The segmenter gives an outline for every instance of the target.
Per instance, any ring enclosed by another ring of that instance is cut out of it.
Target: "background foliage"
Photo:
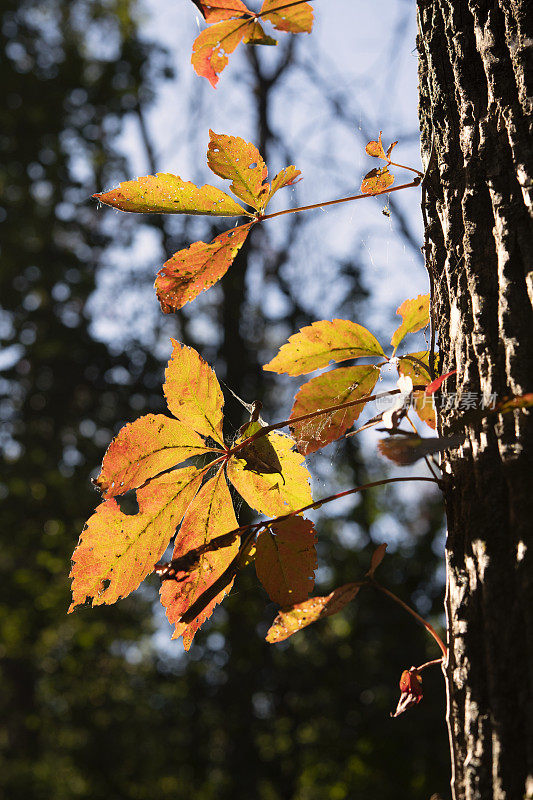
[[[90,313],[99,266],[108,259],[108,245],[126,251],[139,230],[110,214],[103,217],[87,199],[92,193],[134,174],[121,154],[119,134],[135,121],[143,139],[143,121],[153,96],[169,85],[168,59],[156,44],[142,41],[135,3],[81,0],[13,3],[7,0],[2,11],[2,40],[7,56],[0,67],[6,102],[1,107],[0,215],[2,226],[0,331],[3,347],[0,392],[2,415],[1,443],[5,462],[1,484],[2,580],[0,613],[2,672],[0,781],[8,798],[190,798],[248,797],[301,800],[366,796],[424,798],[447,785],[447,751],[440,675],[427,675],[424,703],[409,715],[391,722],[401,669],[435,655],[423,631],[378,595],[276,647],[262,639],[275,613],[245,571],[236,590],[200,633],[187,657],[178,644],[162,649],[158,632],[163,622],[151,611],[158,582],[113,607],[65,615],[69,601],[68,570],[70,553],[97,500],[89,481],[111,437],[125,421],[163,408],[161,343],[172,325],[177,338],[201,349],[230,387],[247,400],[263,398],[266,418],[275,419],[285,395],[278,382],[261,372],[259,355],[313,318],[309,306],[283,268],[290,248],[302,247],[310,228],[300,222],[267,240],[261,231],[253,232],[228,275],[198,309],[202,326],[188,314],[173,318],[156,338],[122,327],[122,339],[107,345],[96,337]],[[393,515],[404,530],[395,553],[380,567],[386,585],[430,614],[443,606],[437,567],[440,558],[441,512],[429,497],[421,509],[404,513],[394,494],[369,494],[341,514],[319,517],[321,567],[316,588],[324,592],[365,572],[380,521]],[[263,152],[294,163],[281,127],[272,123],[276,84],[300,68],[293,45],[287,43],[268,64],[253,52],[245,57],[247,101],[257,109],[253,139]],[[315,457],[312,464],[323,486],[354,485],[367,477],[354,439],[335,447],[334,472],[329,455]],[[331,252],[328,268],[345,282],[335,314],[361,320],[366,298],[356,260],[339,264]],[[133,289],[151,294],[152,271],[132,273],[127,265],[116,278],[122,289],[98,301],[110,310]],[[185,230],[156,218],[140,223],[163,243],[167,253],[185,244]],[[257,301],[257,284],[279,282],[285,310],[283,323]],[[235,430],[243,421],[242,410],[228,398]],[[146,159],[156,158],[145,126]],[[201,129],[218,126],[207,118]]]

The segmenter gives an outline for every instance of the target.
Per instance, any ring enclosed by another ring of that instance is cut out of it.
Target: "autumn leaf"
[[[347,320],[336,319],[332,321],[327,320],[316,322],[303,328],[297,333],[291,336],[287,344],[283,345],[276,357],[263,367],[264,370],[287,374],[294,376],[305,374],[326,366],[332,361],[336,362],[359,357],[384,356],[383,349],[375,337],[365,327]]]
[[[284,607],[307,599],[314,586],[314,571],[317,567],[316,544],[316,536],[312,522],[301,517],[296,516],[271,525],[261,532],[256,544],[255,563],[257,575],[272,601]]]
[[[439,376],[425,387],[425,395],[431,395],[438,391],[447,378],[455,374],[457,374],[457,370],[453,370],[451,371]]]
[[[196,242],[186,249],[176,252],[163,266],[156,277],[155,286],[158,299],[164,313],[170,313],[179,309],[220,280],[230,267],[247,237],[252,223],[248,223],[219,235],[210,243]]]
[[[184,181],[178,176],[167,173],[157,173],[156,175],[143,177],[121,183],[114,189],[107,192],[93,194],[93,197],[103,203],[125,212],[225,216],[238,216],[249,215],[244,208],[224,192],[208,184],[198,188],[194,183]]]
[[[367,577],[373,578],[375,572],[381,563],[385,555],[387,547],[387,543],[384,543],[379,545],[374,551],[371,558],[371,563],[370,568],[367,574]]]
[[[222,428],[223,410],[223,394],[216,376],[212,369],[193,348],[184,345],[171,338],[173,349],[165,374],[165,382],[163,388],[169,410],[179,420],[204,436],[212,438],[224,447]]]
[[[297,393],[291,414],[291,418],[299,417],[317,410],[361,398],[371,394],[379,376],[379,369],[371,364],[362,366],[343,367],[332,370],[312,379],[303,385]],[[362,404],[339,410],[291,425],[291,431],[298,445],[299,452],[305,455],[316,451],[343,435],[359,416],[366,405]]]
[[[424,438],[415,434],[403,433],[389,436],[377,442],[378,451],[386,458],[401,466],[407,466],[426,456],[436,454],[448,449],[460,446],[464,440],[464,434],[457,434],[453,436],[443,437]]]
[[[248,25],[243,40],[244,44],[274,46],[278,44],[277,40],[267,35],[259,22],[255,20]]]
[[[234,17],[251,13],[241,0],[214,0],[210,3],[205,0],[193,0],[202,13],[207,23],[213,23],[233,18]]]
[[[294,165],[290,165],[279,172],[275,177],[272,182],[269,195],[268,194],[267,203],[268,203],[275,193],[284,187],[293,185],[299,182],[301,173]]]
[[[217,84],[220,74],[228,64],[228,55],[234,51],[245,35],[250,20],[244,19],[230,19],[216,24],[202,31],[193,43],[191,62],[196,72],[199,76],[207,78],[214,88]]]
[[[253,471],[259,474],[277,474],[282,475],[282,467],[277,453],[267,436],[261,436],[249,443],[239,450],[239,458],[246,462],[245,470]],[[240,437],[241,440],[252,436],[260,430],[262,426],[260,422],[254,421],[245,426]]]
[[[296,3],[289,0],[264,0],[259,16],[271,22],[277,30],[295,33],[305,32],[310,33],[313,25],[313,10],[310,4],[306,2]]]
[[[422,679],[417,669],[413,667],[409,670],[403,670],[400,680],[400,687],[401,695],[395,712],[390,714],[392,718],[396,717],[403,713],[411,707],[419,703],[423,699]]]
[[[193,456],[207,453],[212,451],[198,434],[183,423],[160,414],[148,414],[123,427],[110,445],[104,457],[100,474],[95,482],[106,498],[110,498],[141,486],[145,481]]]
[[[429,351],[422,351],[409,354],[398,359],[398,374],[411,378],[414,385],[428,384],[430,380],[429,363]],[[436,413],[434,399],[423,391],[417,390],[412,393],[412,405],[420,419],[425,422],[433,431],[436,427]]]
[[[314,597],[295,605],[288,609],[282,609],[274,621],[267,634],[266,639],[269,643],[277,643],[283,641],[304,628],[322,618],[336,614],[344,608],[357,594],[361,585],[357,583],[348,583],[336,589],[328,595],[320,597]]]
[[[389,188],[393,183],[395,178],[393,174],[390,173],[387,166],[379,168],[375,168],[369,171],[365,176],[361,185],[361,193],[370,195],[382,192]]]
[[[402,322],[392,336],[391,343],[395,350],[406,334],[418,331],[425,327],[429,324],[429,310],[430,294],[420,295],[415,298],[406,300],[401,304],[396,313],[402,317]]]
[[[375,157],[386,159],[386,155],[382,143],[381,136],[382,132],[380,130],[378,138],[378,141],[371,141],[367,144],[365,149],[368,155]]]
[[[139,513],[132,515],[122,513],[115,499],[106,500],[99,505],[88,521],[73,555],[73,565],[70,575],[73,579],[72,588],[72,603],[68,611],[92,598],[92,605],[110,604],[131,593],[153,569],[153,565],[163,554],[172,535],[201,484],[203,471],[190,466],[154,479],[146,486],[137,491]]]
[[[269,184],[263,184],[267,176],[267,167],[257,148],[252,144],[239,137],[221,134],[217,134],[210,130],[210,137],[207,156],[208,165],[215,174],[225,179],[232,180],[231,189],[239,198],[257,210],[263,209],[268,199],[270,188]]]
[[[215,607],[231,589],[233,578],[229,579],[227,585],[214,597],[197,617],[188,624],[181,621],[182,616],[198,598],[202,596],[226,570],[239,551],[239,545],[237,540],[228,546],[201,555],[196,566],[181,581],[167,580],[162,583],[160,594],[161,603],[165,607],[168,620],[174,625],[173,640],[183,635],[184,647],[188,650],[196,632],[211,615]],[[173,559],[180,558],[192,550],[238,527],[230,494],[223,471],[219,470],[217,474],[204,484],[189,507],[176,538]]]
[[[293,452],[294,441],[287,436],[276,432],[271,432],[265,436],[274,451],[281,466],[281,474],[274,472],[257,472],[250,468],[245,458],[240,457],[238,452],[229,458],[227,466],[228,478],[250,507],[268,516],[276,517],[298,509],[312,502],[309,484],[310,474],[303,464],[301,454]],[[244,440],[247,436],[239,436],[236,445]]]

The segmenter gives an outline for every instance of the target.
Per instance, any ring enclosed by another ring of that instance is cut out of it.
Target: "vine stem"
[[[409,606],[392,592],[376,582],[373,578],[370,583],[377,589],[388,596],[391,599],[398,604],[418,621],[423,625],[436,642],[441,650],[444,659],[447,657],[447,649],[442,640],[431,624],[428,622]]]
[[[418,672],[422,671],[427,668],[434,665],[442,665],[443,661],[443,659],[442,658],[438,658],[425,663],[418,667],[416,667],[416,671]]]
[[[260,214],[256,216],[257,221],[261,222],[285,215],[304,211],[313,210],[329,206],[361,199],[374,197],[390,193],[419,185],[422,178],[417,173],[417,177],[411,182],[370,194],[360,194],[334,200],[283,210],[272,214],[262,215]]]

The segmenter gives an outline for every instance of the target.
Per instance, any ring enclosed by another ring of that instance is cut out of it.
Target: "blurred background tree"
[[[144,412],[165,410],[160,387],[171,334],[197,348],[230,387],[247,401],[260,398],[271,421],[287,411],[296,387],[262,372],[261,367],[288,335],[314,319],[337,316],[361,320],[371,310],[373,281],[365,254],[374,222],[365,216],[343,252],[321,233],[321,220],[297,216],[269,229],[256,229],[223,282],[177,316],[161,318],[150,287],[157,262],[192,239],[216,235],[218,228],[198,219],[131,218],[97,210],[89,195],[124,178],[165,168],[194,179],[202,164],[208,126],[223,130],[222,103],[239,124],[222,131],[250,137],[276,168],[304,158],[302,142],[293,137],[287,108],[305,80],[322,96],[327,137],[330,123],[359,129],[363,141],[376,133],[330,64],[320,69],[312,36],[300,43],[291,38],[273,52],[246,50],[217,107],[200,80],[175,66],[140,8],[128,0],[53,0],[17,3],[6,0],[2,8],[3,86],[0,181],[1,261],[0,367],[1,443],[4,465],[0,484],[2,544],[0,782],[7,799],[23,799],[245,798],[303,800],[367,797],[423,799],[435,791],[447,793],[448,761],[441,676],[427,674],[425,702],[411,714],[391,722],[401,669],[435,656],[427,636],[382,597],[366,596],[342,614],[276,647],[262,638],[276,611],[248,571],[185,655],[155,606],[157,583],[154,579],[116,607],[81,610],[67,617],[69,557],[84,523],[99,500],[90,483],[110,439],[123,424]],[[393,531],[396,548],[381,568],[383,579],[405,599],[438,619],[442,606],[442,577],[439,572],[442,524],[439,500],[428,493],[419,505],[388,491],[317,514],[320,542],[317,590],[321,593],[366,571],[372,546]],[[311,458],[317,496],[360,483],[385,467],[367,461],[353,437]],[[175,138],[189,147],[189,174],[162,160],[158,138],[163,103],[165,140],[170,147],[168,120],[175,116]],[[404,206],[391,201],[389,207],[410,258],[419,263],[416,227]],[[332,151],[326,162],[316,147],[317,175],[306,188],[318,190],[327,169],[346,180],[342,152]],[[230,394],[227,403],[235,431],[243,420],[243,411]],[[399,1],[395,37],[410,11]],[[192,44],[192,21],[179,37],[186,51]],[[173,109],[171,90],[188,113],[184,122]],[[188,3],[181,16],[194,20],[194,7]]]

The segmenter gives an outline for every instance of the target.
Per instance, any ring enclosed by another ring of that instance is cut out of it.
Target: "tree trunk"
[[[443,361],[440,373],[456,369],[458,408],[440,411],[440,431],[445,434],[463,412],[466,400],[479,402],[481,396],[519,394],[533,391],[532,307],[533,295],[531,62],[533,33],[526,13],[530,0],[418,0],[419,87],[423,161],[429,165],[425,197],[427,266],[433,285],[432,311]],[[521,800],[533,797],[533,711],[532,570],[533,493],[531,460],[533,433],[532,410],[475,421],[463,427],[467,435],[463,446],[450,452],[445,463],[445,493],[448,524],[447,546],[447,609],[449,633],[448,686],[448,721],[452,753],[452,792],[455,800]]]

